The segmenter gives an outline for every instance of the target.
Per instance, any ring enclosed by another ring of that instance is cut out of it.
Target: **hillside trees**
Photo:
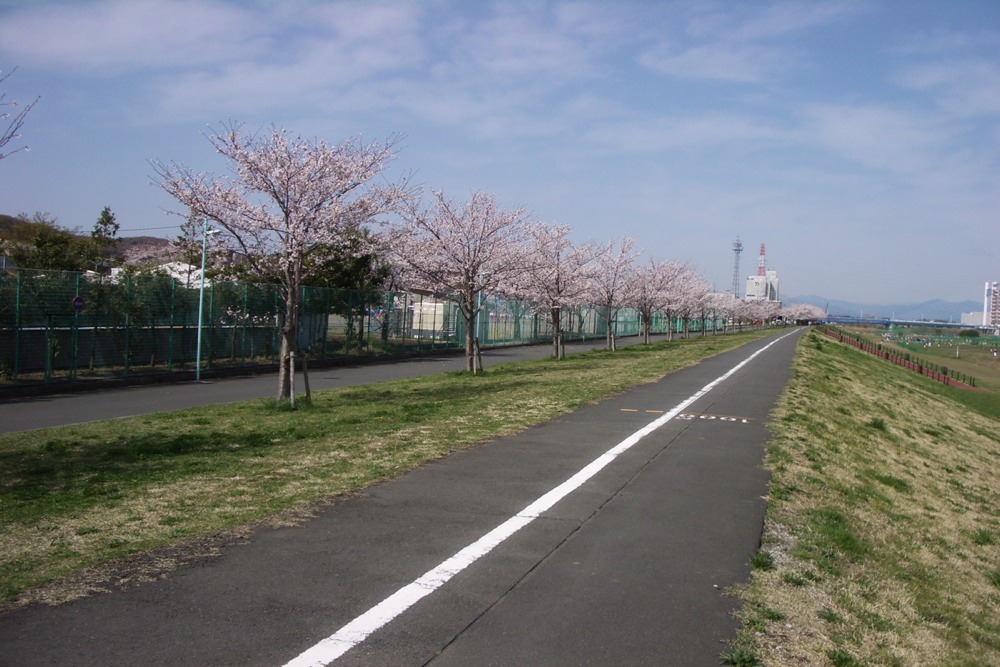
[[[385,245],[393,262],[399,266],[409,284],[448,295],[456,300],[465,323],[465,347],[468,372],[476,373],[475,356],[475,318],[480,309],[479,294],[500,292],[509,287],[514,276],[524,269],[527,227],[524,209],[501,209],[492,196],[483,192],[474,192],[466,203],[455,203],[440,192],[434,192],[434,206],[428,208],[415,203],[402,213],[403,224],[394,229]]]
[[[161,187],[197,216],[219,226],[223,232],[219,242],[242,255],[260,275],[276,275],[284,304],[279,372],[278,400],[291,400],[294,356],[297,351],[301,290],[314,277],[317,256],[377,217],[400,208],[409,195],[406,183],[375,183],[395,155],[396,137],[365,145],[355,138],[336,145],[295,137],[276,127],[258,134],[244,132],[240,125],[225,126],[208,138],[217,152],[231,162],[233,176],[223,177],[198,173],[183,165],[153,163]]]
[[[60,227],[55,219],[44,213],[36,213],[31,216],[21,212],[10,227],[4,231],[2,241],[2,252],[10,257],[14,264],[21,268],[45,270],[78,271],[93,269],[94,247],[91,240],[74,232]]]

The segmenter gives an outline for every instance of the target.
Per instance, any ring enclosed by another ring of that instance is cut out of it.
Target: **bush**
[[[965,330],[961,330],[958,335],[961,337],[978,338],[980,335],[979,331],[972,329]]]

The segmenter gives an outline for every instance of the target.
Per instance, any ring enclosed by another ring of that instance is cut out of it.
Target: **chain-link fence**
[[[277,364],[284,302],[277,286],[215,281],[187,286],[172,277],[143,274],[108,276],[68,272],[19,270],[0,274],[0,384],[70,382],[82,379],[194,372],[200,346],[202,370]],[[465,322],[456,303],[430,294],[341,290],[306,287],[302,293],[299,347],[313,360],[414,353],[430,350],[465,347]],[[482,347],[536,343],[552,340],[551,326],[529,303],[500,298],[484,298],[474,326]],[[605,319],[597,307],[579,307],[563,311],[564,340],[606,337]],[[613,320],[614,336],[637,335],[640,331],[639,315],[633,309],[620,309]],[[654,318],[653,332],[680,331],[680,321]],[[702,323],[697,320],[691,330],[699,331]],[[204,303],[199,327],[199,301]]]

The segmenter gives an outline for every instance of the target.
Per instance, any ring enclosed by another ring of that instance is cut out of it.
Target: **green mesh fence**
[[[170,277],[141,274],[112,277],[69,272],[18,270],[0,274],[0,383],[70,382],[90,378],[191,373],[197,366],[200,284],[189,287]],[[340,290],[305,287],[301,296],[299,347],[313,360],[409,353],[464,347],[465,322],[456,303],[429,294]],[[278,286],[212,281],[205,284],[201,331],[201,369],[269,365],[277,363],[283,302]],[[551,341],[551,325],[526,302],[497,298],[484,298],[474,325],[481,347],[537,343]],[[565,341],[606,337],[605,318],[599,308],[580,307],[563,310],[562,321]],[[634,309],[619,309],[613,320],[614,334],[620,337],[640,334],[640,318]],[[683,322],[655,316],[652,332],[682,331]],[[690,331],[701,331],[702,320],[688,322]],[[709,329],[721,326],[719,322],[707,321]]]

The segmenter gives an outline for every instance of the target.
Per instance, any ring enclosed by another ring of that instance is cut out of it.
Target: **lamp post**
[[[199,293],[199,306],[197,336],[196,355],[196,382],[200,382],[201,370],[201,355],[203,324],[203,310],[207,245],[207,237],[211,234],[217,233],[219,230],[209,229],[207,220],[203,220],[203,233],[201,263],[200,288]]]

